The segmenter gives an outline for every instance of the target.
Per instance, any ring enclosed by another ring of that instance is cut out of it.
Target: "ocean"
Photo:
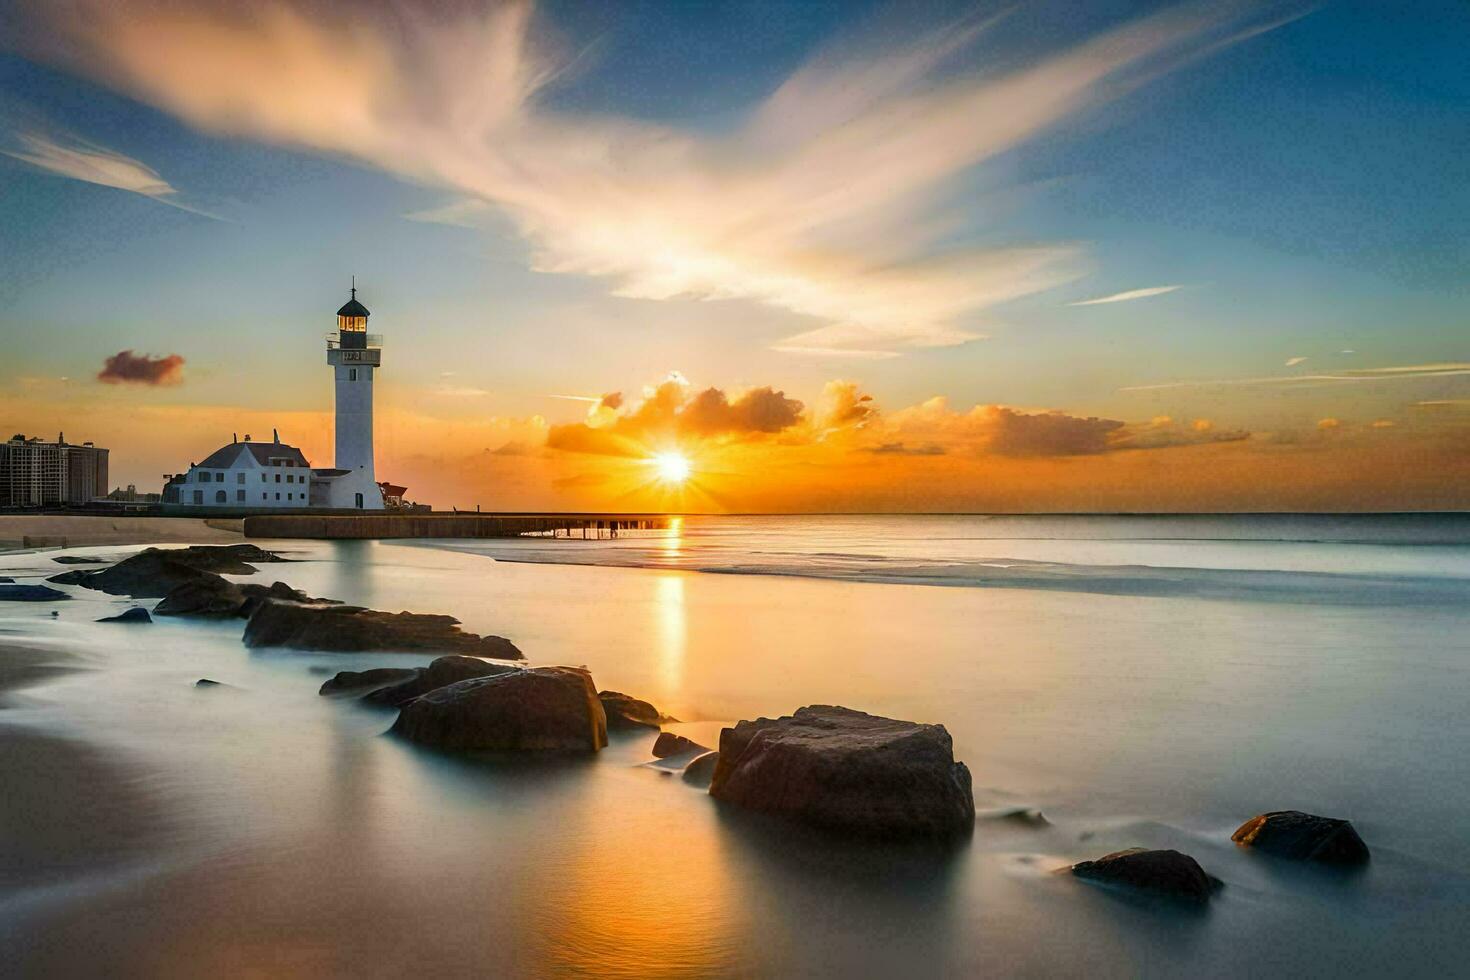
[[[873,847],[730,811],[696,789],[647,767],[653,734],[617,737],[596,759],[511,761],[430,753],[385,735],[394,714],[315,693],[334,670],[427,663],[428,657],[245,650],[239,622],[166,620],[134,629],[93,622],[133,603],[80,589],[57,606],[0,602],[0,641],[67,670],[34,675],[0,702],[6,801],[0,811],[0,950],[18,975],[567,976],[1440,976],[1464,972],[1461,938],[1470,923],[1470,760],[1470,515],[1131,517],[684,517],[670,531],[598,540],[259,542],[297,560],[249,576],[380,609],[453,613],[471,630],[510,636],[534,663],[586,664],[600,685],[643,697],[684,721],[670,728],[713,746],[723,724],[831,703],[946,726],[976,782],[975,836],[959,851]],[[1292,808],[1352,819],[1374,854],[1366,870],[1348,875],[1261,858],[1230,843],[1230,832],[1257,812]],[[1057,871],[1127,846],[1179,848],[1226,883],[1205,911],[1185,910],[1095,888]],[[66,568],[45,552],[0,554],[0,573],[27,583]],[[136,547],[70,550],[113,558]]]

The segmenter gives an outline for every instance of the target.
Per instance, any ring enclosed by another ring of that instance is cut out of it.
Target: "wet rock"
[[[1294,810],[1263,813],[1246,822],[1232,836],[1232,841],[1282,858],[1340,865],[1360,865],[1370,860],[1369,850],[1350,822],[1344,819],[1325,817]]]
[[[716,751],[711,751],[694,759],[682,772],[682,779],[687,783],[704,788],[709,786],[719,760],[720,753]]]
[[[386,686],[397,684],[417,676],[420,669],[410,668],[393,668],[376,668],[363,671],[341,671],[323,683],[319,689],[319,694],[325,696],[353,693],[361,693],[373,691]]]
[[[283,582],[277,581],[268,586],[253,584],[246,584],[239,586],[245,598],[236,614],[242,618],[248,618],[259,604],[267,599],[282,599],[295,602],[317,604],[340,605],[340,600],[312,597],[301,591],[293,588]]]
[[[100,558],[68,555],[54,556],[51,560],[58,563],[65,564],[109,564],[109,560]]]
[[[564,667],[538,667],[465,680],[427,692],[404,707],[391,730],[415,742],[447,749],[595,752],[607,744],[606,718],[590,675],[585,669]]]
[[[194,546],[176,549],[145,549],[107,568],[96,571],[76,569],[47,579],[55,583],[79,585],[114,595],[127,595],[137,598],[162,598],[183,584],[205,578],[210,574],[252,574],[257,570],[252,563],[279,562],[288,560],[253,545],[243,544],[226,546]]]
[[[64,592],[43,585],[14,584],[0,584],[0,601],[57,601],[68,600],[72,597]]]
[[[201,678],[195,682],[195,688],[206,688],[223,686],[227,686],[220,682],[206,678]]]
[[[884,718],[841,707],[820,705],[800,708],[793,716],[742,722],[721,732],[719,756],[709,790],[713,797],[750,809],[783,815],[832,830],[882,838],[954,838],[971,832],[975,816],[969,769],[953,759],[951,737],[944,727]]]
[[[140,607],[133,607],[117,615],[98,619],[97,622],[106,622],[132,624],[152,623],[152,619],[147,609]]]
[[[709,752],[708,747],[700,745],[688,738],[671,732],[661,732],[652,748],[652,754],[657,758],[664,758],[692,751]]]
[[[609,730],[629,730],[639,728],[659,728],[664,722],[677,722],[677,719],[664,715],[649,703],[615,691],[603,691],[598,693],[607,717],[607,726]]]
[[[494,675],[522,669],[508,664],[495,664],[473,657],[461,655],[452,655],[436,659],[428,667],[411,670],[409,677],[398,683],[368,693],[363,700],[400,708],[429,691],[468,679]]]
[[[241,586],[213,573],[202,572],[171,590],[154,608],[154,614],[160,616],[184,616],[200,618],[235,618],[247,598]]]
[[[0,576],[0,584],[10,584],[14,582],[14,580],[12,577],[4,576]]]
[[[1151,850],[1142,848],[1132,848],[1109,854],[1095,860],[1078,863],[1071,868],[1073,875],[1087,880],[1125,887],[1192,903],[1204,904],[1222,883],[1204,871],[1194,858],[1172,849]]]
[[[250,616],[243,635],[246,647],[276,646],[330,652],[420,652],[459,653],[496,659],[519,660],[525,657],[509,640],[498,636],[481,636],[461,631],[458,620],[446,615],[427,615],[404,612],[390,613],[355,606],[308,603],[266,598]]]

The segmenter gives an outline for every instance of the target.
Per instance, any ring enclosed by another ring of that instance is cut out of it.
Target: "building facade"
[[[381,362],[380,342],[366,333],[369,311],[356,298],[355,283],[350,300],[337,311],[338,331],[327,336],[327,362],[333,368],[335,391],[335,467],[314,469],[299,448],[282,443],[276,431],[270,443],[234,440],[180,474],[168,476],[163,493],[163,503],[236,510],[245,508],[296,509],[315,507],[343,510],[384,510],[384,492],[376,481],[373,438],[373,381]]]
[[[81,506],[108,493],[108,450],[89,442],[79,445],[68,444],[61,434],[54,443],[18,434],[0,446],[0,507]]]

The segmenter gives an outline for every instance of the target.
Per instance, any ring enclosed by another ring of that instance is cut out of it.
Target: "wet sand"
[[[70,515],[0,515],[0,552],[38,548],[69,548],[110,545],[163,544],[229,544],[242,542],[241,522],[237,519],[211,519],[164,517],[113,517]]]

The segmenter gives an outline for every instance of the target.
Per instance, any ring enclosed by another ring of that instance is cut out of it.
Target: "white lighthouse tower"
[[[373,428],[373,400],[374,376],[381,363],[381,348],[376,337],[367,334],[368,309],[357,300],[354,280],[350,300],[337,311],[338,333],[328,336],[327,361],[335,370],[335,472],[330,482],[329,507],[378,510],[383,508],[383,497],[375,478]]]

